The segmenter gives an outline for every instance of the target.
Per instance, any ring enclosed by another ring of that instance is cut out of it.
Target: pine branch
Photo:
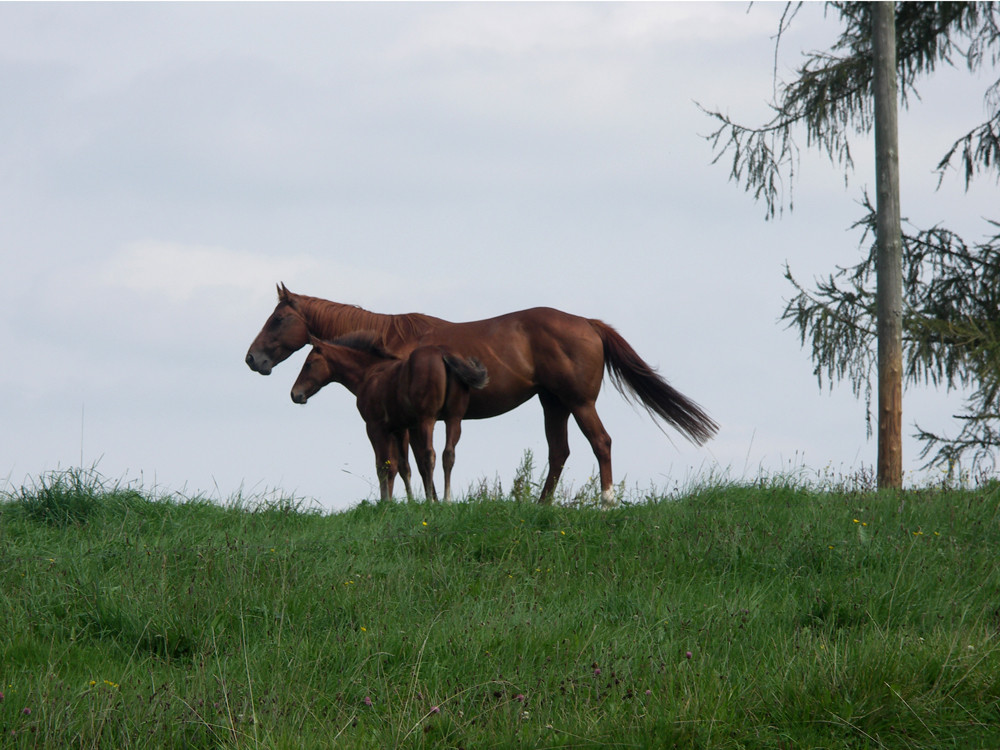
[[[849,136],[871,132],[873,124],[871,6],[865,2],[830,2],[826,7],[838,10],[845,29],[831,51],[808,53],[790,85],[778,82],[778,48],[801,4],[787,4],[781,18],[775,44],[773,118],[759,127],[744,126],[718,111],[698,107],[720,124],[716,130],[704,138],[712,145],[714,165],[729,153],[732,158],[729,177],[765,206],[765,219],[771,219],[787,205],[793,209],[793,187],[800,151],[793,134],[798,127],[805,127],[806,148],[817,148],[848,174],[854,169]],[[910,96],[918,96],[916,85],[921,76],[932,73],[939,64],[954,65],[954,59],[964,58],[970,70],[976,70],[989,58],[995,63],[1000,57],[999,11],[996,3],[898,3],[896,13],[898,74],[902,102],[905,107]],[[958,140],[938,164],[939,176],[960,153],[967,185],[978,172],[996,171],[1000,179],[1000,106],[996,115]],[[1000,100],[997,83],[987,91],[987,102]],[[970,47],[962,51],[957,42],[968,38]]]
[[[928,465],[958,466],[964,457],[971,458],[974,469],[992,463],[1000,402],[1000,231],[972,246],[941,225],[904,234],[904,305],[903,334],[906,383],[973,389],[959,418],[964,422],[959,436],[949,438],[921,429],[918,436],[924,442],[921,457],[931,456]],[[871,433],[871,393],[875,358],[874,249],[872,245],[860,262],[816,282],[816,290],[808,290],[795,279],[786,263],[785,275],[797,292],[780,317],[799,332],[801,345],[809,344],[818,382],[848,379],[855,395],[866,394],[866,422]],[[867,195],[863,196],[866,214],[852,225],[861,231],[861,246],[869,242],[876,214]],[[1000,223],[989,221],[994,230],[1000,229]]]
[[[960,159],[967,190],[974,176],[980,172],[996,171],[997,180],[1000,181],[1000,107],[991,119],[970,131],[956,141],[934,169],[939,175],[938,184],[939,187],[957,152],[961,151]],[[992,87],[996,88],[1000,81]]]

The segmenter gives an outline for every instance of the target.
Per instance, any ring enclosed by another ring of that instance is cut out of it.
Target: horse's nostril
[[[248,353],[245,359],[246,364],[252,369],[254,368],[254,358],[252,354]]]

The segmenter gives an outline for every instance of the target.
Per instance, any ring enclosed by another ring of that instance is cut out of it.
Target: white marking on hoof
[[[601,500],[602,507],[607,508],[612,508],[617,506],[618,502],[615,490],[613,487],[602,491]]]

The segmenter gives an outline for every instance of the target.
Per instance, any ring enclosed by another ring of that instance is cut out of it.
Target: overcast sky
[[[543,304],[610,323],[679,390],[699,402],[722,426],[717,439],[698,449],[631,406],[607,383],[597,406],[612,437],[615,478],[631,491],[672,490],[711,475],[741,479],[795,470],[815,476],[848,474],[875,463],[876,444],[866,438],[865,409],[846,383],[821,391],[797,336],[777,321],[792,289],[782,276],[786,260],[803,282],[857,261],[862,190],[875,191],[870,142],[855,141],[856,169],[845,186],[844,171],[807,152],[799,168],[793,211],[772,222],[713,157],[705,137],[714,127],[695,102],[753,124],[766,119],[775,63],[773,39],[783,4],[368,4],[116,4],[0,3],[0,346],[0,488],[15,489],[50,470],[95,466],[103,476],[166,492],[223,499],[280,492],[335,510],[378,495],[373,455],[351,395],[335,384],[302,407],[288,397],[305,351],[262,378],[245,367],[245,351],[275,304],[275,285],[381,312],[420,311],[460,322]],[[919,87],[923,98],[900,116],[903,214],[922,228],[941,221],[977,240],[985,236],[984,216],[996,217],[996,184],[983,179],[968,192],[955,174],[936,192],[933,168],[952,141],[986,118],[982,94],[993,77],[945,70]],[[508,486],[525,450],[532,450],[541,474],[546,454],[540,405],[534,400],[501,418],[465,423],[454,477],[458,494],[483,479]],[[839,30],[837,19],[808,4],[783,42],[777,74],[788,81],[803,50],[826,48]],[[910,388],[904,399],[904,433],[920,425],[953,434],[960,395]],[[597,471],[590,447],[571,423],[571,455],[563,480],[572,493]],[[918,476],[917,442],[906,439],[905,467],[911,482]]]

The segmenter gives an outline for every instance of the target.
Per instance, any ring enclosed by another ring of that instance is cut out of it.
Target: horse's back
[[[479,320],[459,323],[447,323],[434,327],[413,342],[414,346],[443,345],[462,357],[474,356],[489,365],[491,359],[500,358],[514,361],[543,352],[548,348],[558,348],[575,355],[577,348],[600,349],[600,338],[588,319],[548,307],[536,307]]]
[[[480,320],[439,325],[412,342],[412,347],[443,346],[463,358],[475,357],[485,366],[489,374],[489,382],[483,390],[473,390],[466,418],[478,419],[494,416],[511,410],[543,391],[564,393],[570,402],[596,399],[603,376],[603,342],[588,319],[548,307],[535,307]]]

